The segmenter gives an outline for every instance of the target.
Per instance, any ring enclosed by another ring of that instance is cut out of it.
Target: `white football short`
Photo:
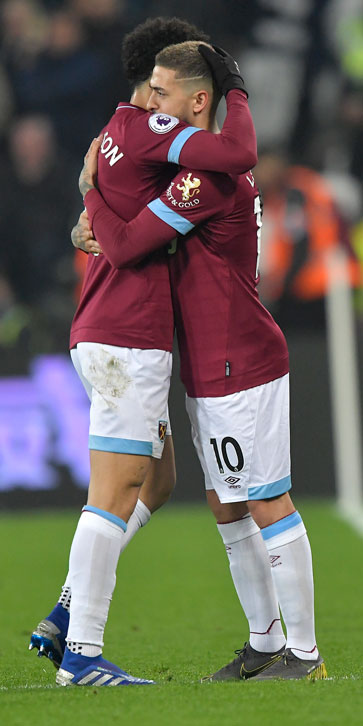
[[[90,414],[89,449],[119,453],[144,455],[161,458],[166,434],[170,434],[168,398],[172,365],[172,354],[161,350],[148,350],[120,347],[90,342],[81,342],[71,352],[72,361],[91,401]]]
[[[192,427],[192,437],[205,477],[206,490],[214,489],[221,503],[225,503],[270,498],[286,492],[291,488],[289,404],[289,374],[266,384],[222,397],[191,398],[186,396],[186,406]]]

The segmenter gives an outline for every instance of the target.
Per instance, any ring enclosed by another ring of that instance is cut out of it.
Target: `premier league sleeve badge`
[[[167,133],[177,126],[179,122],[179,119],[173,116],[168,115],[166,114],[156,113],[149,116],[148,124],[151,130],[156,133],[161,134]]]

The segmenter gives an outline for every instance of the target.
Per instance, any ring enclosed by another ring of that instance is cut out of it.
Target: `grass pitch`
[[[230,578],[227,559],[211,515],[204,506],[186,507],[170,506],[154,516],[149,525],[138,533],[120,559],[117,584],[106,632],[104,655],[132,674],[157,679],[157,686],[117,688],[59,688],[55,686],[55,670],[49,661],[27,651],[30,631],[49,611],[56,600],[66,574],[68,552],[79,512],[6,514],[0,517],[2,537],[0,597],[2,617],[0,652],[0,723],[4,726],[71,724],[83,725],[123,723],[128,725],[193,726],[302,724],[361,726],[363,722],[363,540],[338,518],[332,504],[301,503],[299,508],[308,529],[313,551],[316,586],[316,612],[318,643],[326,662],[330,679],[322,682],[249,682],[200,684],[198,679],[230,661],[235,648],[242,647],[248,631]]]

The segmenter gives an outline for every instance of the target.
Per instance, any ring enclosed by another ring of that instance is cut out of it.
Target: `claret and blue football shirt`
[[[289,369],[287,345],[282,332],[259,299],[257,290],[261,224],[261,200],[251,171],[237,176],[201,171],[187,167],[180,170],[160,196],[149,203],[135,219],[128,223],[117,217],[107,206],[97,190],[90,190],[85,199],[94,234],[112,265],[122,267],[136,263],[158,247],[169,242],[169,265],[174,312],[181,362],[181,376],[189,396],[198,397],[221,396],[260,385],[284,375]]]
[[[176,164],[192,164],[202,168],[229,171],[245,171],[256,162],[256,142],[253,124],[245,95],[240,90],[229,91],[227,99],[227,117],[221,133],[217,135],[191,127],[167,114],[150,114],[131,104],[121,103],[103,131],[103,140],[99,156],[98,185],[102,198],[112,211],[129,222],[153,199],[160,196],[176,172]],[[128,347],[160,349],[170,351],[172,347],[174,326],[167,257],[164,250],[155,250],[144,258],[118,269],[106,255],[89,256],[80,301],[72,323],[70,344],[72,348],[79,342],[95,342]],[[143,227],[142,234],[148,239],[148,229]]]

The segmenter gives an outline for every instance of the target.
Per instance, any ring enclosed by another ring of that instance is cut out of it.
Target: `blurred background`
[[[83,504],[88,481],[88,402],[67,355],[69,330],[81,284],[85,255],[74,253],[69,234],[82,208],[77,181],[84,153],[120,100],[127,100],[130,93],[119,62],[123,35],[148,17],[177,15],[197,24],[216,44],[226,47],[237,58],[247,86],[259,144],[259,164],[254,172],[264,197],[260,294],[288,338],[291,360],[292,474],[297,495],[340,497],[343,477],[356,480],[351,502],[360,505],[363,332],[363,157],[363,0],[197,0],[25,0],[3,0],[0,5],[0,502],[3,507],[65,506]],[[202,476],[190,439],[176,352],[170,405],[176,450],[178,479],[174,500],[202,499],[204,495]]]

